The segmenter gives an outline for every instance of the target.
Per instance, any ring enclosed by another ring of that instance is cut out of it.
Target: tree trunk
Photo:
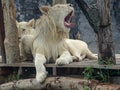
[[[100,15],[100,23],[98,33],[98,41],[99,53],[98,55],[99,59],[99,63],[102,64],[115,64],[115,53],[113,44],[112,35],[111,23],[110,18],[110,0],[97,0],[97,3],[98,11]]]
[[[0,49],[2,57],[3,58],[1,58],[3,63],[6,63],[6,58],[5,51],[4,42],[5,36],[4,25],[3,14],[2,5],[2,1],[0,0]]]
[[[99,51],[98,49],[99,64],[115,64],[115,54],[112,38],[112,32],[111,28],[110,15],[110,0],[97,0],[97,6],[99,7],[93,8],[89,8],[87,4],[84,0],[76,0],[76,1],[86,17],[91,26],[96,34],[98,38],[98,47]]]
[[[100,20],[98,19],[100,19],[98,11],[98,9],[94,7],[89,8],[91,7],[88,7],[87,3],[83,0],[75,0],[78,5],[86,17],[89,23],[93,29],[95,33],[98,33],[99,26]]]
[[[8,83],[0,85],[0,90],[120,90],[120,85],[111,84],[99,83],[99,81],[95,80],[87,80],[78,78],[64,77],[48,77],[45,81],[45,82],[41,84],[36,82],[36,80],[34,79],[27,79],[23,80],[15,81]]]
[[[7,63],[14,63],[19,61],[20,53],[19,55],[20,51],[19,53],[19,47],[18,34],[16,24],[16,16],[14,4],[14,0],[2,0],[3,7],[4,19],[5,34],[5,39],[4,43],[5,45],[6,59]]]
[[[58,4],[66,4],[66,0],[53,0],[53,5]]]

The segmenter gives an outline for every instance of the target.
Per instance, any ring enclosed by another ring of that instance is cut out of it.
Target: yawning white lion
[[[46,77],[47,73],[44,64],[45,63],[50,60],[52,60],[58,65],[64,64],[68,64],[73,61],[73,59],[71,55],[67,49],[68,48],[65,40],[68,36],[68,34],[71,26],[72,28],[73,24],[74,23],[70,23],[70,20],[72,16],[74,11],[73,7],[69,4],[58,4],[52,7],[48,6],[42,6],[40,9],[43,14],[40,18],[40,19],[37,20],[35,28],[35,33],[32,35],[34,36],[33,47],[32,51],[35,60],[36,74],[36,79],[38,82],[42,82]],[[50,59],[51,58],[53,59]]]
[[[73,7],[69,4],[58,4],[52,7],[48,6],[42,6],[40,9],[43,14],[37,21],[36,24],[35,29],[31,36],[29,36],[25,37],[22,41],[23,44],[27,42],[27,40],[32,40],[29,42],[28,43],[30,47],[35,61],[36,75],[36,79],[38,82],[42,82],[46,77],[47,76],[47,72],[44,65],[47,62],[52,62],[50,61],[51,59],[53,63],[54,61],[56,65],[59,65],[68,64],[73,61],[76,57],[80,59],[78,60],[81,60],[86,57],[93,59],[97,59],[97,57],[92,54],[87,45],[85,42],[79,40],[75,40],[69,39],[68,38],[70,27],[73,27],[74,24],[70,22],[72,16],[74,12],[74,11]]]

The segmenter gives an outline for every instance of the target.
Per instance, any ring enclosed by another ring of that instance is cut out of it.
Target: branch
[[[45,81],[45,82],[41,84],[37,83],[35,79],[26,79],[17,81],[11,82],[4,84],[0,85],[0,90],[85,90],[85,88],[89,88],[86,90],[120,90],[120,85],[106,84],[102,83],[102,84],[97,81],[98,80],[91,81],[83,79],[78,78],[64,77],[48,77]]]
[[[99,29],[100,19],[99,15],[98,10],[97,8],[93,6],[89,8],[87,4],[84,0],[75,0],[79,7],[82,11],[86,17],[88,21],[93,29],[95,33],[97,33]]]

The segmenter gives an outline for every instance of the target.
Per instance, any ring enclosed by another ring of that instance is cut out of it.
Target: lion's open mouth
[[[65,17],[64,22],[65,27],[70,28],[74,26],[74,23],[71,22],[71,19],[73,15],[73,11],[72,11]]]

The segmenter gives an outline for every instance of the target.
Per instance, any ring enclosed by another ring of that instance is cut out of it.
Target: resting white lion
[[[32,33],[34,32],[34,28],[35,20],[33,19],[32,19],[27,22],[23,21],[21,22],[17,22],[16,20],[16,25],[18,29],[19,42],[20,54],[21,58],[22,56],[22,61],[26,61],[27,60],[32,61],[33,57],[32,59],[31,47],[32,48],[31,44],[32,46],[33,37]]]
[[[19,22],[17,21],[16,20],[16,25],[18,29],[18,33],[19,37],[18,35],[20,41],[21,37],[27,34],[31,34],[34,29],[35,20],[33,19],[30,20],[28,22],[24,21]]]

